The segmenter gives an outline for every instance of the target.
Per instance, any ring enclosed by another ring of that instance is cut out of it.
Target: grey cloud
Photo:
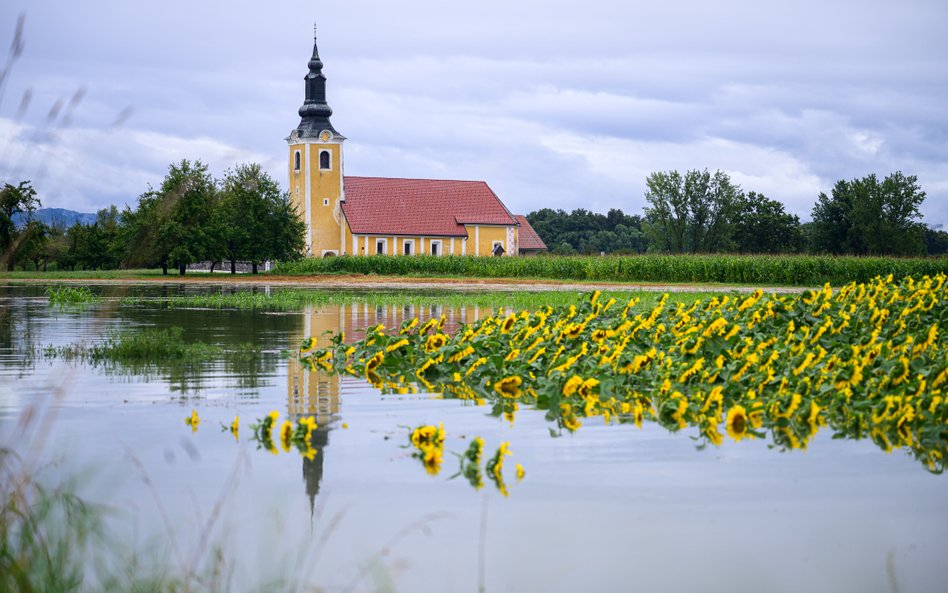
[[[259,160],[281,183],[286,173],[284,136],[297,124],[313,17],[320,22],[320,43],[335,126],[347,136],[346,171],[351,174],[486,179],[515,211],[545,207],[640,210],[646,174],[657,169],[725,168],[749,190],[764,191],[806,218],[819,191],[829,191],[835,180],[898,169],[917,174],[929,195],[925,214],[930,223],[948,222],[948,118],[942,106],[948,90],[948,38],[940,30],[948,15],[944,2],[806,1],[779,4],[755,2],[627,2],[592,0],[582,3],[488,0],[460,5],[428,0],[393,3],[312,3],[194,2],[62,4],[46,0],[13,0],[0,7],[0,23],[13,23],[19,11],[27,11],[26,45],[0,106],[0,125],[10,125],[23,92],[34,92],[21,129],[0,141],[0,176],[7,176],[14,165],[27,175],[41,171],[41,154],[62,156],[63,164],[45,168],[47,205],[85,204],[88,210],[134,198],[149,183],[159,183],[171,160],[202,157],[217,173],[241,159]],[[84,84],[89,89],[68,130],[43,128],[48,108]],[[13,32],[0,29],[0,49]],[[116,118],[129,113],[121,127],[113,128]]]

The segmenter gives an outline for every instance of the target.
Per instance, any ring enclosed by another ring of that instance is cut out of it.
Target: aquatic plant
[[[870,439],[883,449],[905,448],[932,472],[943,472],[948,451],[948,341],[940,327],[946,316],[946,275],[919,279],[880,277],[866,283],[850,283],[835,291],[829,285],[797,295],[766,294],[761,289],[749,295],[716,297],[672,305],[665,294],[654,307],[642,307],[636,297],[624,304],[595,292],[572,305],[498,314],[469,325],[446,339],[430,340],[442,330],[444,317],[423,323],[407,319],[400,328],[370,327],[363,339],[349,343],[336,334],[330,347],[300,354],[311,366],[362,377],[383,390],[400,389],[412,382],[445,396],[491,403],[495,414],[512,414],[520,401],[541,408],[560,430],[577,431],[587,417],[638,425],[648,418],[673,431],[696,426],[703,445],[721,446],[725,433],[734,441],[767,437],[783,449],[805,448],[820,428],[828,425],[837,436]]]
[[[96,363],[106,361],[122,363],[159,363],[167,361],[184,361],[191,363],[217,358],[232,358],[236,360],[246,360],[260,355],[259,349],[248,343],[227,351],[223,347],[198,341],[185,341],[183,327],[173,326],[166,328],[143,328],[134,330],[114,331],[107,333],[103,341],[91,344],[79,343],[64,345],[49,345],[43,351],[45,358],[57,358],[65,360],[86,360]]]
[[[98,302],[99,298],[87,286],[80,286],[60,285],[46,288],[46,294],[51,305],[64,306],[91,305]]]
[[[526,290],[506,291],[476,291],[466,292],[428,291],[408,292],[303,290],[299,289],[275,289],[267,292],[246,290],[205,294],[174,295],[159,297],[126,297],[120,300],[122,306],[176,308],[195,308],[284,311],[298,311],[308,306],[364,304],[371,307],[386,306],[414,306],[427,308],[476,306],[490,308],[501,306],[520,309],[534,306],[539,302],[552,306],[572,303],[576,297],[573,291],[546,291],[542,292]],[[644,302],[656,302],[661,295],[658,291],[607,291],[606,296],[626,300],[636,295]],[[676,297],[685,299],[696,298],[708,292],[679,293]],[[723,294],[730,291],[719,289],[714,294]]]

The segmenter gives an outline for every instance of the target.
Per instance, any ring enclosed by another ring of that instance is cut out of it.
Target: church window
[[[441,253],[441,240],[432,240],[430,244],[430,251],[431,255],[435,256],[439,256]]]
[[[329,200],[328,198],[324,198],[323,201],[324,206],[328,206],[329,204]]]
[[[330,152],[325,150],[320,151],[319,160],[319,165],[321,170],[327,170],[331,169],[330,156]]]
[[[376,239],[376,254],[380,255],[385,254],[386,244],[386,239]]]
[[[300,151],[296,150],[294,154],[294,171],[300,171],[301,167],[301,155]]]
[[[414,240],[405,240],[403,243],[403,255],[412,255],[414,248]]]

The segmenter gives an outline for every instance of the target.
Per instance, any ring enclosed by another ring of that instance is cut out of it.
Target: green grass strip
[[[577,291],[455,292],[399,292],[371,293],[356,291],[319,291],[299,289],[276,289],[268,293],[256,291],[222,292],[208,294],[180,295],[161,297],[125,297],[119,302],[126,306],[154,306],[166,308],[194,308],[293,311],[309,306],[364,304],[371,306],[418,306],[463,307],[469,306],[532,309],[545,305],[560,306],[575,302]],[[633,297],[639,297],[643,303],[656,303],[663,293],[651,291],[606,291],[604,296],[627,300]],[[688,292],[674,293],[671,298],[676,301],[691,302],[698,298],[708,298],[729,292],[724,289],[711,292]]]

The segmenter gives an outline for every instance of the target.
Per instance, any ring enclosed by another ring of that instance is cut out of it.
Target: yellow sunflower
[[[426,351],[430,352],[438,349],[444,346],[448,342],[448,338],[445,334],[437,333],[427,337],[424,347]]]
[[[522,383],[522,379],[518,376],[514,375],[502,379],[494,384],[494,390],[503,397],[512,399],[520,397],[521,393],[520,386]]]
[[[381,365],[384,360],[384,355],[380,350],[368,360],[365,365],[365,369],[367,374],[372,373]]]
[[[740,405],[735,405],[728,410],[726,421],[726,429],[729,436],[736,441],[740,441],[747,436],[748,422],[748,418],[747,413],[744,407]]]
[[[574,375],[567,380],[562,389],[562,394],[567,397],[569,397],[573,395],[583,383],[583,378],[577,375]]]

